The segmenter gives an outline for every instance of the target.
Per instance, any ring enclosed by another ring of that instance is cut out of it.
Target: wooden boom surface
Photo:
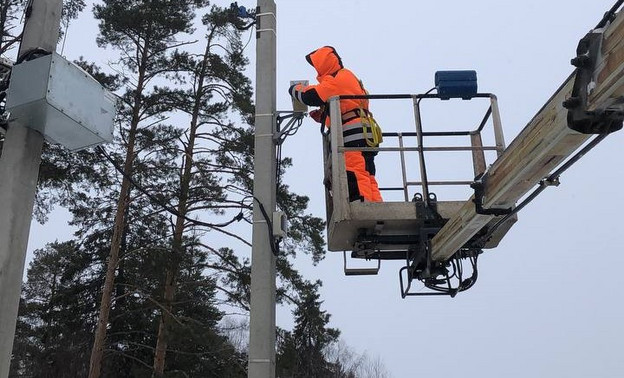
[[[493,164],[489,170],[484,189],[483,207],[487,209],[492,208],[510,208],[592,136],[579,133],[569,128],[567,124],[567,110],[561,104],[571,95],[575,76],[571,75]],[[594,75],[596,87],[591,93],[588,100],[588,110],[605,108],[619,102],[624,94],[624,14],[620,11],[614,21],[608,25],[603,35],[600,57],[595,67]],[[448,221],[431,241],[432,258],[439,261],[448,259],[484,227],[495,216],[478,214],[472,201],[473,197],[464,203],[460,210]]]

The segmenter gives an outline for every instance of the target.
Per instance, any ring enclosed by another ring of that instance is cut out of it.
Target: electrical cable
[[[254,196],[250,196],[257,202],[261,212],[266,222],[268,228],[269,242],[273,255],[277,257],[279,254],[279,242],[277,242],[273,233],[273,226],[272,221],[269,217],[264,206],[260,200]]]
[[[297,133],[303,122],[304,114],[297,112],[282,112],[285,113],[291,113],[284,117],[277,116],[276,122],[277,124],[277,137],[273,139],[276,146],[276,178],[276,187],[278,190],[281,184],[282,168],[282,145],[287,137],[295,135]],[[279,252],[279,241],[277,241],[273,233],[273,228],[272,221],[269,217],[262,203],[254,196],[254,200],[258,203],[261,211],[267,223],[269,230],[270,243],[272,251],[275,256],[278,256]],[[291,118],[282,132],[280,128],[281,123],[284,119],[293,117]]]
[[[432,88],[425,92],[422,96],[428,95],[430,93],[435,90],[437,90],[437,87],[432,87]],[[419,97],[417,100],[417,104],[420,104],[420,102],[423,98],[424,97]]]
[[[277,136],[275,139],[275,143],[280,146],[285,140],[288,136],[292,136],[296,134],[301,126],[303,122],[303,118],[305,113],[290,111],[286,112],[282,111],[277,113],[289,113],[289,115],[281,117],[278,114],[277,119]],[[292,118],[287,123],[283,131],[279,128],[281,127],[281,122],[288,118]]]
[[[276,188],[279,188],[281,183],[282,169],[282,147],[279,143],[276,147]]]
[[[276,145],[276,183],[278,189],[280,185],[282,173],[282,145],[287,137],[295,135],[297,133],[303,122],[303,113],[295,112],[288,112],[290,115],[280,118],[280,116],[277,117],[277,136],[274,141]],[[283,131],[280,130],[281,120],[292,117],[287,123]]]
[[[53,53],[49,51],[41,48],[34,48],[26,51],[20,55],[17,59],[15,64],[19,64],[25,61],[29,61],[40,57],[52,54]]]
[[[293,120],[293,121],[288,123],[287,126],[289,126],[280,136],[280,143],[283,143],[288,136],[292,136],[296,134],[301,126],[302,126],[303,121],[303,117],[298,117]]]
[[[214,224],[192,219],[182,215],[172,206],[165,203],[160,200],[147,191],[141,186],[120,167],[117,164],[112,158],[101,146],[97,146],[95,150],[106,158],[113,166],[117,171],[142,193],[148,197],[152,201],[168,212],[177,217],[181,217],[190,222],[197,225],[213,228],[219,228],[224,227],[236,221],[240,221],[244,215],[242,211],[229,221],[219,224]],[[269,239],[269,244],[273,255],[277,257],[279,254],[279,241],[277,241],[273,233],[273,226],[272,221],[261,201],[256,196],[248,196],[241,199],[241,204],[247,198],[252,197],[258,204],[261,212],[267,224]],[[297,127],[291,127],[284,135],[282,142],[287,136],[294,135],[301,125],[303,119],[301,118]],[[278,146],[278,155],[276,156],[278,169],[277,172],[279,181],[279,169],[281,161],[281,142]]]
[[[442,278],[424,278],[419,280],[423,282],[424,286],[436,293],[422,294],[411,294],[414,295],[430,295],[434,294],[455,296],[458,293],[470,289],[476,283],[478,276],[477,258],[479,254],[472,250],[467,250],[463,253],[459,252],[448,261],[450,272],[448,270],[444,273]],[[463,259],[470,261],[472,272],[470,277],[464,279],[464,274]],[[454,287],[453,282],[456,281],[457,283]],[[438,274],[437,277],[441,276],[443,274]]]
[[[291,113],[284,117],[277,116],[276,120],[277,128],[277,137],[273,139],[276,146],[276,154],[275,158],[276,166],[276,187],[278,190],[281,184],[282,170],[282,145],[287,137],[295,135],[303,123],[304,114],[297,112],[282,112],[285,113]],[[273,253],[275,256],[279,256],[279,241],[277,241],[273,233],[273,228],[272,221],[269,217],[262,203],[254,196],[254,200],[258,203],[261,211],[266,221],[269,228],[270,245]],[[284,119],[293,117],[291,118],[286,125],[284,131],[280,130],[281,123]]]
[[[118,172],[142,193],[148,197],[151,201],[166,211],[177,217],[180,217],[196,225],[212,228],[221,228],[229,225],[242,219],[244,215],[242,210],[234,217],[229,221],[219,224],[209,223],[189,218],[188,216],[180,214],[175,208],[169,204],[167,204],[157,198],[146,190],[127,174],[124,171],[101,146],[98,146],[94,149],[100,154],[108,161],[109,161]]]
[[[253,35],[253,32],[250,32],[249,35],[248,41],[246,43],[242,48],[241,51],[242,54],[246,48],[249,44]]]

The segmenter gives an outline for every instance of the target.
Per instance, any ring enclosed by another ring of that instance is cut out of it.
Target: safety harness
[[[342,114],[343,130],[344,141],[345,145],[350,142],[358,140],[365,140],[368,147],[378,147],[383,140],[382,134],[382,130],[370,111],[360,106],[360,107]],[[358,118],[362,121],[351,124],[346,124],[347,122]]]
[[[345,112],[341,115],[344,147],[362,147],[362,141],[368,147],[378,147],[383,141],[382,130],[371,112],[365,108],[365,101],[363,98],[359,103],[357,108]],[[327,118],[329,113],[327,103],[320,108],[322,113],[320,119],[321,126],[320,130],[323,135],[327,135],[328,131],[328,125],[326,125]],[[358,80],[361,88],[367,96],[369,93],[364,87],[362,81]],[[294,97],[301,96],[301,92],[296,91],[290,94]],[[356,119],[360,119],[360,122],[349,124],[347,123]],[[292,89],[296,88],[293,85]]]

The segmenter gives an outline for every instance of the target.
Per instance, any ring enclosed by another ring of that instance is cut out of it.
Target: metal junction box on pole
[[[55,53],[15,65],[12,70],[10,86],[8,90],[6,108],[10,115],[10,119],[41,132],[48,142],[60,144],[73,151],[112,141],[113,137],[113,121],[115,114],[116,99],[113,94],[106,90],[84,70]]]

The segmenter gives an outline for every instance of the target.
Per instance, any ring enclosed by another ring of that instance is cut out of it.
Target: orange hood
[[[324,46],[312,52],[306,56],[306,60],[316,69],[319,78],[320,77],[334,74],[343,68],[341,59],[334,48],[330,46]]]

